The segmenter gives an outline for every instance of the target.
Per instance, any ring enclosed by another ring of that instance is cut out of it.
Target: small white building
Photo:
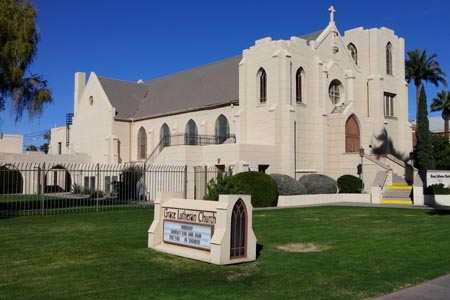
[[[403,160],[407,160],[412,149],[411,128],[408,118],[408,99],[404,65],[405,57],[404,40],[388,28],[354,28],[341,34],[334,21],[334,9],[330,8],[330,23],[323,30],[287,40],[260,39],[239,55],[217,62],[149,81],[129,82],[101,77],[92,72],[88,79],[85,73],[75,73],[74,111],[73,120],[66,127],[52,129],[50,154],[88,155],[91,162],[108,163],[121,163],[139,161],[149,164],[170,163],[185,164],[189,166],[208,165],[221,165],[240,171],[251,169],[286,174],[297,178],[304,173],[321,173],[336,178],[344,174],[357,174],[361,159],[359,150],[364,147],[369,167],[365,176],[366,186],[370,186],[379,167],[376,161],[382,159],[379,154],[390,153]]]

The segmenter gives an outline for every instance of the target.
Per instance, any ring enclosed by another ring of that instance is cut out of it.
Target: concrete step
[[[400,185],[395,184],[387,186],[386,185],[386,189],[389,190],[412,190],[412,186],[408,185]]]
[[[412,205],[413,203],[414,202],[410,199],[387,199],[383,198],[381,201],[381,204],[395,204]]]

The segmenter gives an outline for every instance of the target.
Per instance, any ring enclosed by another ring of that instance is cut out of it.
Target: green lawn
[[[84,299],[127,299],[309,299],[365,299],[445,274],[450,272],[450,214],[422,210],[404,209],[334,207],[308,208],[258,211],[254,212],[254,230],[262,249],[256,262],[230,266],[217,266],[163,254],[147,249],[147,230],[151,223],[153,210],[149,209],[143,210],[37,216],[0,219],[0,299]],[[281,251],[277,247],[291,243],[312,243],[324,247],[323,252],[297,253]]]

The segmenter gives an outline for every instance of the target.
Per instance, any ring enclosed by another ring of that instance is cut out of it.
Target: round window
[[[93,96],[90,96],[89,98],[89,102],[92,107],[94,101]]]
[[[335,80],[332,81],[329,86],[329,97],[332,103],[334,104],[338,104],[342,98],[343,96],[343,87],[340,81],[335,79]]]

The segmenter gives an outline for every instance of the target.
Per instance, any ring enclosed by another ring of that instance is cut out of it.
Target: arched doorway
[[[45,175],[45,183],[44,192],[47,193],[70,192],[72,183],[70,174],[67,169],[60,165],[57,165],[48,170]]]
[[[353,115],[348,118],[348,119],[345,126],[345,152],[350,153],[360,152],[359,151],[361,145],[360,142],[360,130],[359,125],[354,115]]]
[[[231,219],[231,230],[230,253],[230,259],[246,257],[247,253],[246,249],[247,241],[247,211],[243,200],[239,199],[235,204],[233,208]]]
[[[4,165],[0,167],[0,194],[23,194],[23,178],[21,173],[11,165]]]

